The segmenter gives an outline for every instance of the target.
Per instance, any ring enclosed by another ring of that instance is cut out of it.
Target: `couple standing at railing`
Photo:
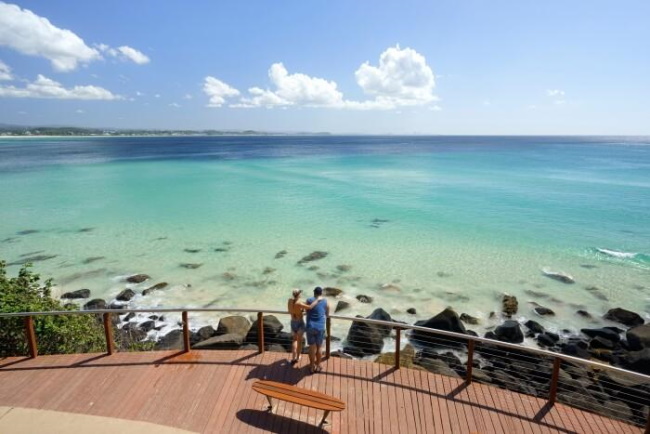
[[[314,296],[307,299],[305,303],[299,300],[303,290],[297,289],[293,289],[293,297],[288,300],[288,310],[291,316],[291,329],[293,338],[292,347],[292,357],[291,364],[294,365],[300,361],[302,350],[303,334],[306,334],[309,350],[310,370],[311,374],[322,371],[321,363],[322,353],[322,345],[325,337],[326,319],[329,315],[329,306],[327,301],[323,296],[323,291],[321,287],[314,288]],[[306,324],[303,316],[306,312]]]

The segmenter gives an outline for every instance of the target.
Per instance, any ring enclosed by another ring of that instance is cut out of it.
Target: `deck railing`
[[[604,363],[549,351],[465,334],[394,322],[363,318],[332,315],[327,318],[326,327],[325,358],[331,357],[332,329],[332,321],[368,324],[382,327],[395,332],[394,369],[400,369],[402,362],[402,339],[406,333],[410,333],[409,341],[422,349],[431,346],[435,348],[460,349],[466,350],[465,374],[464,379],[467,384],[472,383],[476,358],[476,354],[505,362],[517,359],[522,366],[539,366],[540,361],[546,361],[550,369],[550,379],[547,373],[530,371],[530,375],[536,376],[543,383],[548,378],[547,406],[552,406],[557,400],[559,391],[563,390],[569,393],[579,393],[575,385],[567,378],[561,378],[561,369],[563,365],[585,368],[589,372],[610,372],[622,376],[629,385],[641,385],[641,388],[632,389],[614,383],[606,378],[599,378],[597,382],[606,389],[612,388],[617,390],[617,395],[613,403],[619,400],[633,408],[638,408],[638,413],[649,412],[645,417],[645,433],[650,434],[650,376],[612,366]],[[0,318],[24,318],[25,335],[29,350],[29,356],[33,358],[38,356],[37,338],[34,327],[34,318],[41,316],[76,315],[102,315],[106,342],[106,353],[110,355],[115,352],[111,316],[132,313],[181,313],[183,341],[183,351],[189,352],[191,348],[189,313],[257,313],[257,346],[260,353],[265,352],[264,316],[268,314],[277,315],[289,315],[286,311],[231,308],[191,308],[183,309],[119,309],[9,313],[0,313]],[[607,407],[601,404],[603,412],[608,416],[630,421],[642,426],[639,416],[631,419],[623,414],[617,416],[617,408]],[[598,405],[584,406],[574,401],[568,404],[584,410],[598,412]],[[421,337],[415,338],[414,333],[419,333]],[[507,375],[508,369],[504,367],[503,370]],[[527,393],[526,389],[517,391]]]

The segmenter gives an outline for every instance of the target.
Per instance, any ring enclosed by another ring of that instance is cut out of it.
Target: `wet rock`
[[[537,335],[537,342],[541,345],[547,347],[553,347],[556,343],[558,341],[554,340],[549,334],[544,333]]]
[[[65,293],[60,297],[63,299],[78,299],[89,298],[91,293],[92,292],[88,289],[82,289],[74,291]]]
[[[468,334],[457,313],[452,308],[447,308],[440,313],[426,321],[418,321],[414,324],[417,326],[440,330],[449,331],[464,334]],[[410,339],[415,345],[428,346],[448,346],[456,343],[463,344],[467,343],[465,339],[457,339],[450,337],[438,337],[434,334],[417,330],[413,330]]]
[[[142,291],[142,295],[145,296],[155,291],[166,288],[169,284],[166,282],[160,282]]]
[[[180,267],[188,269],[196,269],[202,266],[204,264],[200,263],[182,263],[181,262]]]
[[[349,308],[350,306],[350,304],[348,302],[341,300],[340,299],[337,303],[335,310],[335,313]]]
[[[548,294],[532,290],[527,290],[529,289],[525,290],[524,289],[524,293],[531,296],[539,298],[548,298],[549,296]]]
[[[501,341],[512,343],[520,343],[524,341],[524,336],[518,322],[511,320],[507,320],[502,324],[497,327],[494,332],[497,339]]]
[[[534,309],[535,313],[536,313],[541,316],[554,316],[555,312],[549,308],[547,308],[543,306],[536,306]]]
[[[198,341],[202,341],[208,339],[212,337],[216,334],[216,330],[210,325],[209,325],[202,327],[196,332],[195,336]]]
[[[569,342],[561,346],[561,353],[581,358],[588,359],[590,358],[590,353],[587,351],[588,345],[585,341],[579,341],[577,342]]]
[[[341,272],[346,272],[350,271],[352,267],[349,265],[341,264],[343,265],[337,265],[336,269]]]
[[[630,329],[626,332],[626,336],[629,347],[630,350],[635,351],[642,350],[650,347],[650,324],[645,324]]]
[[[623,324],[629,327],[633,327],[638,326],[644,324],[644,321],[642,317],[636,313],[620,308],[616,308],[608,310],[604,317],[605,319]]]
[[[184,252],[191,253],[197,253],[201,251],[201,249],[186,248],[185,247]]]
[[[390,335],[391,327],[387,326],[354,321],[348,332],[344,349],[345,352],[354,356],[362,357],[367,355],[380,354],[384,344],[384,339]],[[377,309],[366,318],[387,321],[392,321],[391,316],[381,308]]]
[[[417,312],[415,308],[409,308],[405,311],[409,314],[414,315],[418,314],[417,313]]]
[[[279,259],[282,258],[288,253],[287,250],[282,250],[275,254],[275,259]]]
[[[155,321],[151,320],[148,320],[138,324],[138,328],[145,332],[149,332],[149,331],[154,329],[155,325]]]
[[[132,312],[127,313],[122,319],[123,322],[127,322],[131,319],[136,316],[136,313]]]
[[[612,328],[604,327],[606,328],[591,329],[585,328],[580,330],[582,333],[590,337],[590,338],[601,337],[610,341],[617,344],[620,340],[620,334],[615,330],[610,329]]]
[[[611,341],[600,336],[595,336],[597,337],[592,338],[589,344],[589,348],[592,349],[605,349],[610,350],[614,349],[615,345],[614,342]]]
[[[107,304],[105,300],[101,299],[94,299],[89,301],[83,306],[84,311],[85,310],[100,310],[107,309]]]
[[[476,318],[470,315],[465,313],[461,313],[460,318],[461,321],[467,324],[474,325],[478,325],[480,321]]]
[[[586,319],[592,319],[592,315],[588,312],[584,310],[580,310],[576,311],[576,314]]]
[[[542,325],[533,320],[528,320],[524,325],[532,332],[535,334],[542,333],[544,333],[545,329]]]
[[[135,292],[132,290],[127,288],[122,291],[116,296],[116,300],[126,302],[130,300],[135,296]]]
[[[460,375],[450,367],[443,360],[437,359],[426,358],[418,360],[418,364],[424,368],[428,371],[434,373],[448,376],[456,378],[460,378]]]
[[[155,345],[155,350],[179,350],[184,348],[183,334],[182,330],[172,330],[167,334],[160,339]]]
[[[135,274],[137,275],[132,275],[126,278],[126,281],[130,283],[141,283],[151,278],[150,277],[150,276],[146,274]]]
[[[127,302],[115,301],[109,305],[108,309],[119,310],[125,309],[128,307],[128,303]]]
[[[625,358],[624,362],[626,368],[646,375],[650,375],[650,348],[645,348],[644,350],[628,352]]]
[[[505,294],[502,299],[502,311],[506,317],[510,317],[518,312],[518,302],[517,297]]]
[[[324,288],[324,295],[327,296],[332,297],[336,297],[340,296],[343,292],[341,289],[332,287],[328,287]]]
[[[328,254],[327,252],[319,251],[315,251],[305,256],[297,263],[301,265],[305,263],[314,261],[319,260],[325,258]]]
[[[251,327],[250,321],[246,318],[242,316],[229,316],[220,319],[216,332],[217,335],[226,334],[238,334],[244,336],[246,335]]]
[[[282,331],[283,327],[282,323],[273,315],[268,315],[263,317],[263,330],[264,338],[265,342],[270,342]],[[256,319],[252,324],[246,335],[245,340],[246,343],[258,343],[258,322]]]
[[[373,301],[372,297],[364,295],[357,295],[356,298],[359,302],[364,303],[372,303]]]

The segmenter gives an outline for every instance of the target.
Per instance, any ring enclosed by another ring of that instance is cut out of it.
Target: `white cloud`
[[[7,80],[13,80],[13,77],[11,73],[11,68],[3,62],[0,59],[0,81]]]
[[[374,96],[376,101],[390,107],[427,104],[438,99],[433,93],[435,85],[434,74],[423,56],[411,48],[402,49],[397,45],[386,50],[380,55],[379,66],[372,66],[367,62],[361,65],[355,73],[356,80],[366,94]]]
[[[190,100],[194,97],[190,94],[185,94],[183,97],[183,99]]]
[[[155,94],[154,97],[157,98],[161,98],[161,95],[159,94]]]
[[[76,113],[79,114],[83,114],[86,112],[82,109],[78,109],[74,112]]]
[[[150,62],[150,58],[138,50],[128,46],[121,46],[117,48],[113,48],[105,44],[96,44],[95,46],[102,52],[110,56],[118,58],[124,61],[131,61],[137,64],[142,65]]]
[[[209,97],[208,107],[221,107],[225,102],[226,98],[238,96],[241,92],[215,77],[207,76],[204,80],[203,89],[204,93]]]
[[[565,92],[563,90],[557,89],[550,89],[546,91],[547,96],[552,97],[563,97],[565,96]]]
[[[266,108],[296,106],[364,110],[380,110],[393,109],[404,106],[427,105],[439,99],[432,93],[435,86],[434,74],[423,56],[411,48],[389,47],[382,53],[379,60],[379,66],[372,66],[367,62],[361,65],[355,73],[356,80],[366,95],[373,98],[362,101],[346,100],[335,82],[301,73],[289,73],[283,63],[275,63],[270,67],[268,74],[272,87],[265,89],[256,86],[248,89],[248,94],[228,106],[239,108],[268,107]],[[204,92],[211,97],[209,107],[221,107],[227,97],[237,96],[239,92],[214,77],[207,77],[204,86]],[[215,89],[208,85],[208,78],[216,81]],[[235,92],[225,95],[223,85]]]
[[[44,76],[39,74],[36,80],[27,84],[24,88],[19,88],[12,86],[0,86],[0,97],[23,98],[65,99],[88,100],[110,100],[123,99],[119,95],[115,95],[106,89],[99,87],[90,85],[84,86],[75,86],[71,88],[65,88],[59,83]]]
[[[44,57],[50,61],[56,71],[70,71],[76,69],[78,65],[101,59],[101,55],[97,50],[86,45],[84,41],[72,31],[54,26],[47,18],[41,17],[26,9],[22,9],[16,5],[0,2],[0,46],[6,46],[27,55]]]
[[[179,108],[181,107],[181,105],[175,102],[169,104],[170,107]]]
[[[141,92],[139,92],[141,91],[136,91],[136,96],[142,96],[145,94]]]

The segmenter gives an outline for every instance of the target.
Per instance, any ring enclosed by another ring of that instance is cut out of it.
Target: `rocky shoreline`
[[[650,326],[639,314],[620,308],[610,309],[602,319],[619,325],[582,329],[577,333],[559,335],[548,330],[534,320],[520,322],[512,319],[517,312],[519,303],[515,296],[503,294],[501,312],[489,314],[501,323],[485,333],[484,338],[521,345],[525,338],[533,339],[540,348],[559,353],[601,362],[650,376]],[[650,406],[650,382],[615,371],[594,369],[578,364],[562,361],[557,400],[577,407],[638,424],[645,424]],[[524,349],[515,350],[477,342],[472,368],[472,380],[540,397],[548,396],[553,360],[532,354]],[[436,335],[417,330],[403,333],[400,365],[455,377],[464,377],[467,373],[467,340]],[[366,318],[396,323],[394,327],[352,321],[345,338],[331,337],[339,349],[331,353],[333,357],[369,358],[381,363],[394,364],[394,353],[384,351],[385,346],[395,337],[394,328],[407,323],[396,321],[383,308],[377,308]],[[192,348],[205,350],[238,349],[258,350],[258,319],[235,315],[221,318],[217,323],[192,330],[190,340]],[[122,342],[134,342],[146,340],[152,330],[159,330],[166,319],[162,316],[153,315],[143,318],[130,313],[116,317],[114,321]],[[416,326],[474,336],[479,335],[466,327],[479,324],[479,320],[465,313],[458,314],[454,309],[448,308],[428,319],[415,322]],[[280,320],[272,315],[264,315],[264,339],[266,351],[290,352],[292,338]],[[110,304],[101,299],[92,299],[83,305],[83,309],[126,309],[135,294],[134,289],[126,288]],[[154,343],[155,350],[183,349],[183,336],[180,327],[170,331]],[[325,292],[336,312],[348,309],[350,304],[339,299],[343,291],[337,288],[326,288]],[[63,299],[89,299],[90,291],[85,289],[62,295]],[[143,296],[168,287],[167,282],[161,282],[141,290]],[[144,273],[127,277],[127,282],[140,284],[151,278]],[[533,308],[539,316],[555,315],[552,310],[537,304]],[[371,297],[358,296],[359,303],[372,303]],[[587,312],[578,310],[577,314],[598,320]]]

